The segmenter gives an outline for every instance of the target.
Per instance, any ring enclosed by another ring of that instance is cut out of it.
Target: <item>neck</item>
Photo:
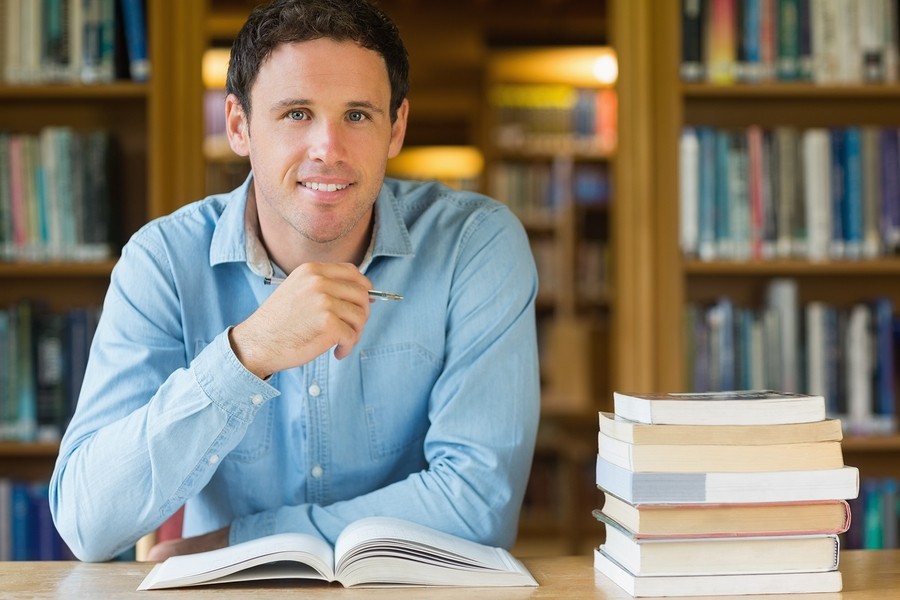
[[[316,241],[304,236],[283,220],[260,212],[253,186],[250,187],[247,201],[256,219],[256,233],[272,263],[288,274],[302,264],[310,262],[350,263],[356,265],[361,264],[369,246],[374,227],[374,207],[366,218],[364,218],[356,229],[337,239],[325,242]]]

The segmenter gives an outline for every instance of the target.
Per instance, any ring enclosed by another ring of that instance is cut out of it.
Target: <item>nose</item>
[[[343,159],[345,145],[342,135],[340,124],[328,119],[319,119],[309,128],[308,149],[308,155],[310,159],[329,165],[339,163]]]

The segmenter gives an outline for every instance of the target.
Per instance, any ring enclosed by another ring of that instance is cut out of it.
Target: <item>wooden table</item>
[[[7,599],[23,598],[112,599],[135,597],[145,600],[182,599],[214,596],[220,600],[251,597],[255,599],[308,597],[321,598],[352,598],[356,600],[410,598],[479,600],[484,599],[612,599],[623,600],[632,598],[603,576],[594,571],[590,555],[564,557],[522,559],[542,586],[537,588],[438,588],[346,589],[336,585],[294,580],[231,584],[180,589],[137,592],[136,587],[152,567],[151,563],[8,562],[0,563],[0,597]],[[844,592],[840,594],[806,594],[793,596],[805,600],[883,600],[900,597],[900,550],[846,551],[841,554],[841,569],[844,580]],[[766,596],[773,600],[784,596]]]

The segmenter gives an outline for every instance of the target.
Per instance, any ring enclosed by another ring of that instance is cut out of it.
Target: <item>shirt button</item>
[[[309,395],[313,397],[317,397],[321,394],[321,390],[320,386],[316,383],[313,383],[309,386],[308,391]]]
[[[263,397],[259,394],[254,394],[254,395],[250,397],[251,402],[256,406],[260,405],[263,401]]]
[[[214,454],[210,456],[208,460],[209,464],[216,464],[219,462],[219,458],[217,454]]]
[[[312,477],[317,478],[321,477],[324,473],[324,469],[319,465],[316,465],[312,468],[311,473]]]

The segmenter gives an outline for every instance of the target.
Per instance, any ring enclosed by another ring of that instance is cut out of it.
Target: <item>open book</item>
[[[172,557],[154,567],[137,590],[157,589],[253,580],[293,578],[335,581],[346,587],[418,585],[447,586],[538,586],[526,568],[506,550],[470,541],[414,523],[387,517],[368,517],[348,525],[339,536],[333,549],[319,537],[300,533],[278,534],[207,552]]]

